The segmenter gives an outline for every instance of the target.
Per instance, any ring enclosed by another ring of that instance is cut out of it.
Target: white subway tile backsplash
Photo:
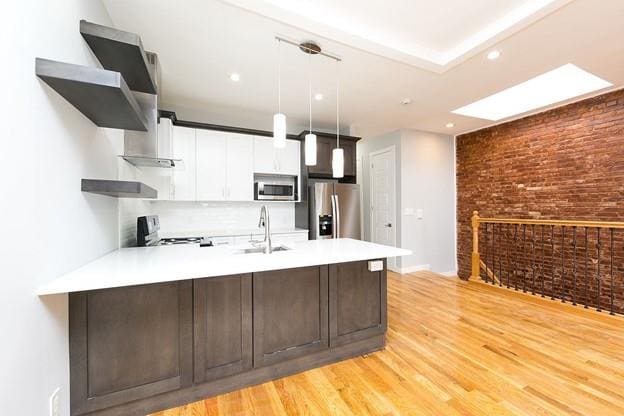
[[[168,232],[205,230],[216,229],[220,230],[227,229],[248,229],[257,227],[261,206],[266,204],[269,208],[272,228],[294,228],[295,221],[294,214],[294,203],[278,202],[269,203],[253,202],[208,202],[204,203],[196,202],[162,201],[152,202],[152,214],[159,215],[162,230]]]
[[[123,200],[120,204],[120,242],[122,247],[132,246],[136,244],[136,217],[144,215],[158,215],[160,219],[161,231],[164,233],[205,231],[210,230],[223,230],[252,229],[257,227],[261,206],[266,204],[269,208],[272,229],[284,229],[295,228],[295,204],[291,202],[199,202],[165,201]]]

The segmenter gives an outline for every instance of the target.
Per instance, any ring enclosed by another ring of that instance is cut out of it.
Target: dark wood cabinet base
[[[383,349],[385,345],[385,337],[382,335],[334,348],[287,361],[251,370],[247,372],[206,383],[152,397],[89,414],[96,416],[144,416],[150,413],[202,400],[208,397],[233,391],[249,386],[258,384],[329,364]]]
[[[360,261],[191,280],[71,293],[69,297],[70,378],[71,416],[95,415],[140,416],[289,375],[384,348],[386,326],[386,270],[368,271],[368,261]]]

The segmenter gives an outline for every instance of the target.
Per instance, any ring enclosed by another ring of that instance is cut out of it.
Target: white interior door
[[[371,240],[376,243],[385,245],[396,246],[396,189],[395,148],[393,147],[376,152],[370,154],[370,193],[371,227]],[[394,268],[395,266],[394,259],[389,259],[389,267]]]

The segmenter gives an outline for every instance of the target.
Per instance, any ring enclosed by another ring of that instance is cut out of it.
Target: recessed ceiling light
[[[239,82],[241,78],[240,79],[240,74],[236,73],[232,73],[230,74],[229,75],[229,79],[234,82]]]
[[[314,99],[318,101],[322,100],[323,98],[323,94],[321,93],[317,93],[314,95]]]
[[[490,60],[496,60],[500,55],[500,51],[496,50],[493,50],[488,53],[487,58]]]
[[[612,86],[612,84],[574,65],[569,63],[482,99],[452,111],[451,113],[495,121],[540,108]]]
[[[453,128],[455,126],[454,123],[450,122],[445,125],[447,128]]]
[[[408,105],[412,103],[412,99],[408,97],[401,99],[401,104],[404,105]]]

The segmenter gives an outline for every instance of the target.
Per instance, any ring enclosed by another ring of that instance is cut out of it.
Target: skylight
[[[489,120],[496,121],[570,99],[608,87],[612,84],[570,63],[562,66],[470,104],[452,111],[452,113]]]

